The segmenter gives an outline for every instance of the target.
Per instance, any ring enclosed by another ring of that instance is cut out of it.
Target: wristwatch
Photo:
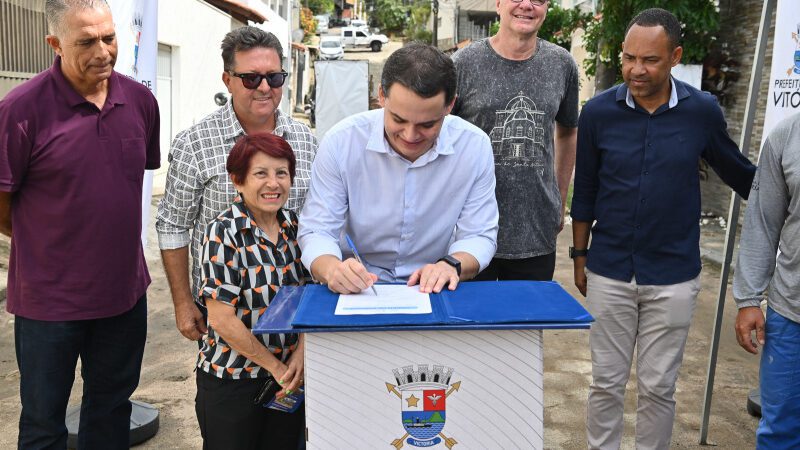
[[[577,249],[573,247],[569,247],[569,258],[573,259],[577,257],[584,257],[588,255],[588,249]]]
[[[461,262],[457,259],[454,257],[450,255],[446,255],[438,260],[437,263],[441,261],[443,261],[455,268],[458,276],[462,275],[461,274]]]

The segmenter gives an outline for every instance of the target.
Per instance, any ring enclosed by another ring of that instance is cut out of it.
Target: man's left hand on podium
[[[459,282],[459,276],[455,268],[445,262],[441,261],[434,264],[428,264],[417,270],[410,275],[407,285],[412,286],[419,284],[419,290],[423,293],[439,293],[445,286],[454,291]]]

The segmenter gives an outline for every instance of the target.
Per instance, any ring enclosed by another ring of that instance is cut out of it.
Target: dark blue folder
[[[594,318],[556,282],[514,281],[496,281],[492,282],[461,282],[455,291],[446,290],[439,294],[430,294],[432,314],[334,315],[339,295],[332,292],[325,286],[317,285],[283,287],[272,301],[265,315],[261,317],[253,331],[257,333],[384,330],[397,329],[505,329],[558,328],[587,328]]]

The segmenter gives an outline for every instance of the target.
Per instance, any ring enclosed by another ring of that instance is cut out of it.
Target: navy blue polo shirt
[[[633,108],[626,104],[627,85],[618,85],[594,97],[584,106],[579,120],[575,177],[571,216],[576,221],[593,223],[587,266],[594,273],[621,281],[629,281],[635,277],[637,284],[664,285],[680,283],[695,278],[701,270],[699,247],[700,192],[699,159],[706,160],[722,180],[745,199],[748,195],[756,168],[742,154],[727,133],[727,126],[721,110],[713,96],[673,79],[677,105],[664,104],[652,114],[637,105]]]

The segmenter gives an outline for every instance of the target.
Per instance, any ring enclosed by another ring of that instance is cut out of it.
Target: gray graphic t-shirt
[[[516,61],[503,58],[492,49],[488,39],[482,39],[456,52],[453,57],[458,72],[458,97],[452,113],[465,119],[479,127],[490,136],[494,152],[497,183],[496,194],[500,212],[497,257],[511,259],[529,258],[554,252],[560,221],[561,201],[554,169],[554,135],[555,121],[565,127],[576,127],[578,122],[578,73],[576,64],[568,52],[560,47],[539,38],[536,52],[528,60]]]

